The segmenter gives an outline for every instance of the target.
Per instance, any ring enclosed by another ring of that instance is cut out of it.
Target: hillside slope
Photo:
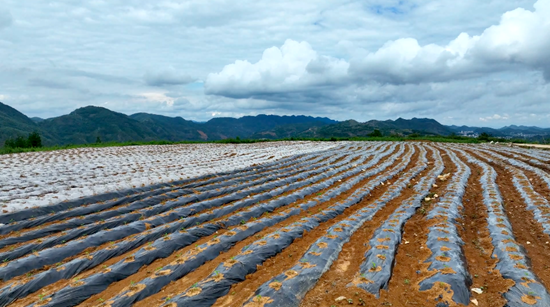
[[[32,120],[17,110],[0,102],[0,146],[4,145],[6,139],[22,136],[26,137],[30,133],[37,131],[41,134],[43,143],[46,144],[53,144],[58,141],[48,133],[44,131]]]
[[[358,122],[354,120],[349,120],[308,130],[301,133],[297,136],[304,137],[319,137],[323,138],[334,137],[366,137],[375,130],[379,130],[385,135],[397,134],[398,135],[406,135],[414,133],[418,133],[424,135],[450,135],[452,131],[435,120],[424,118],[413,118],[409,120],[400,118],[394,121],[392,120],[381,121],[373,120],[363,123]]]
[[[80,108],[67,115],[45,120],[38,124],[42,129],[49,132],[54,135],[60,144],[75,144],[92,143],[96,141],[97,137],[100,137],[102,141],[115,141],[119,142],[132,141],[150,141],[158,139],[157,135],[148,127],[144,124],[126,115],[109,110],[105,108],[89,106],[88,107]]]
[[[138,121],[148,127],[156,135],[158,139],[173,141],[187,140],[196,141],[203,141],[208,139],[208,137],[205,133],[201,131],[201,125],[184,119],[181,117],[169,117],[160,115],[145,113],[137,113],[129,116],[131,118]]]

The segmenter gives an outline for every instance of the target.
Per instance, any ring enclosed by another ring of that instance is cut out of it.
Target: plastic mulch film
[[[223,223],[217,223],[198,226],[181,232],[182,227],[188,227],[208,221],[214,218],[221,217],[242,208],[247,207],[287,191],[316,182],[352,167],[349,162],[356,156],[352,155],[336,164],[327,166],[321,174],[308,178],[310,174],[304,173],[301,181],[297,182],[293,179],[284,179],[288,186],[275,189],[263,194],[256,195],[215,210],[211,213],[206,213],[167,224],[134,237],[130,240],[116,244],[113,249],[119,255],[131,249],[126,246],[130,245],[134,248],[142,245],[146,242],[156,240],[146,247],[142,248],[129,260],[120,262],[116,265],[110,267],[109,272],[88,278],[57,293],[52,297],[48,297],[52,306],[66,306],[77,303],[105,288],[111,283],[124,278],[141,267],[159,258],[168,256],[170,252],[187,246],[200,238],[211,234],[220,229],[228,226],[232,223],[238,224],[244,220],[259,216],[270,208],[265,206],[264,211],[260,210],[244,211],[239,219],[229,219]],[[76,259],[62,266],[61,275],[54,269],[37,275],[32,286],[17,287],[18,292],[17,296],[23,296],[57,280],[69,278],[82,271],[100,264],[113,255],[104,256],[104,251],[98,251],[90,255],[93,264],[88,265],[85,259]],[[312,190],[310,186],[306,189],[278,199],[273,202],[277,205],[282,205],[300,198],[302,194]],[[380,149],[375,151],[371,150],[364,151],[360,157],[365,160],[367,156],[373,155],[388,154],[395,149],[395,145],[386,150],[388,146],[384,146]],[[9,300],[13,299],[14,288],[0,294],[0,300],[5,296]],[[163,247],[156,248],[159,244]]]
[[[108,211],[102,211],[46,226],[36,230],[27,232],[17,236],[0,239],[0,248],[13,244],[24,242],[57,233],[64,230],[78,228],[80,231],[70,231],[57,236],[52,236],[39,241],[20,246],[10,251],[0,254],[0,259],[16,259],[34,251],[38,251],[87,235],[93,234],[100,230],[110,229],[130,222],[133,215],[133,221],[146,218],[166,212],[182,206],[236,192],[245,188],[266,183],[278,179],[281,175],[292,176],[310,168],[316,164],[306,164],[274,171],[245,177],[250,182],[243,183],[243,178],[205,186],[194,189],[187,189],[183,192],[170,193],[134,202],[128,205]],[[120,219],[120,216],[125,214],[124,219]]]
[[[411,155],[407,155],[394,169],[373,179],[374,180],[357,192],[362,193],[370,190],[375,186],[396,176],[400,177],[389,188],[385,193],[370,205],[360,210],[346,219],[339,222],[329,228],[326,235],[318,239],[303,255],[298,263],[288,270],[260,286],[251,299],[244,305],[261,300],[267,303],[263,306],[298,306],[307,292],[313,288],[324,272],[329,269],[344,245],[358,228],[373,217],[379,209],[383,207],[386,203],[399,196],[402,190],[408,186],[411,180],[427,167],[426,152],[425,147],[420,147],[420,158],[418,164],[405,173],[400,174],[410,162]]]
[[[462,150],[458,150],[467,158],[469,162],[479,165],[483,171],[480,181],[483,189],[483,201],[488,211],[487,221],[492,243],[495,248],[493,252],[493,258],[499,259],[495,267],[504,278],[513,280],[516,284],[508,290],[504,295],[509,307],[534,306],[539,307],[550,306],[550,295],[531,270],[529,262],[524,249],[515,239],[512,228],[504,209],[502,197],[496,181],[497,173],[491,166],[473,157]],[[531,303],[524,302],[525,299]]]
[[[351,155],[332,166],[325,166],[318,168],[311,167],[313,170],[300,173],[294,176],[284,178],[242,190],[217,198],[204,200],[185,207],[177,208],[161,215],[157,215],[139,221],[140,213],[130,214],[105,221],[105,223],[112,222],[121,225],[111,229],[97,231],[91,235],[67,242],[63,245],[49,248],[43,250],[9,262],[4,266],[0,268],[0,279],[6,280],[44,266],[57,263],[68,257],[74,256],[87,248],[122,239],[134,234],[146,231],[148,229],[166,225],[171,222],[178,221],[171,226],[178,229],[204,222],[210,219],[222,216],[260,201],[265,200],[311,182],[312,178],[324,178],[326,170],[338,165],[344,165],[360,154]],[[71,230],[66,232],[65,236],[78,236],[73,233],[84,232],[87,228],[97,226],[94,224]],[[219,207],[230,202],[234,202],[229,205],[216,209],[212,214],[192,215],[198,212]],[[116,249],[111,251],[112,257],[118,255],[115,250],[123,252],[135,247],[135,244],[125,244],[130,249]],[[149,240],[154,240],[163,235],[159,233],[155,238],[152,234]],[[249,198],[250,194],[261,193]],[[321,173],[309,179],[307,177]],[[296,182],[296,178],[304,180]]]
[[[322,154],[326,152],[339,152],[342,148],[333,148],[313,153],[301,154],[284,158],[276,161],[265,163],[259,166],[252,166],[230,171],[208,174],[192,178],[175,181],[167,183],[160,183],[144,187],[140,187],[81,198],[75,200],[67,201],[45,207],[31,208],[15,212],[0,215],[0,223],[7,224],[14,222],[26,220],[36,217],[47,215],[61,211],[77,208],[85,205],[96,204],[100,202],[108,202],[117,205],[125,204],[134,201],[153,195],[170,191],[175,188],[191,188],[220,180],[225,180],[240,176],[246,173],[255,173],[258,168],[265,168],[278,167],[282,164],[293,163],[294,160],[317,154]],[[344,150],[351,147],[351,143],[343,146]],[[69,215],[73,217],[78,215]]]
[[[444,166],[439,151],[434,150],[433,154],[434,166],[426,175],[419,179],[414,187],[415,193],[403,201],[399,208],[397,208],[375,232],[368,244],[372,247],[365,254],[365,259],[360,267],[358,277],[354,285],[378,296],[380,289],[387,289],[388,282],[391,277],[395,257],[397,250],[402,238],[402,230],[404,223],[414,215],[416,211],[421,205],[421,201],[428,195],[429,191],[437,178],[443,170]]]
[[[463,209],[462,200],[471,171],[469,167],[459,159],[454,152],[444,149],[445,151],[457,168],[456,172],[452,175],[443,196],[439,200],[435,200],[434,207],[428,214],[426,218],[436,225],[429,227],[428,237],[426,245],[433,254],[425,261],[431,263],[428,269],[437,273],[420,282],[420,290],[422,291],[431,289],[435,283],[442,282],[450,286],[453,293],[452,300],[456,303],[467,305],[470,303],[470,298],[471,294],[469,289],[472,283],[471,277],[468,271],[462,247],[464,243],[457,232],[457,219],[461,219]]]
[[[146,279],[141,281],[136,286],[141,290],[134,293],[129,289],[120,293],[114,298],[106,302],[113,307],[129,306],[137,300],[140,300],[156,293],[165,285],[176,278],[180,278],[190,271],[206,261],[218,256],[219,251],[226,251],[234,244],[264,229],[269,226],[272,226],[288,218],[301,212],[306,211],[320,203],[328,201],[346,191],[362,180],[373,175],[377,171],[381,172],[386,168],[393,164],[396,158],[400,157],[404,151],[402,146],[399,152],[394,155],[387,161],[380,165],[374,170],[363,172],[357,177],[347,180],[342,184],[323,193],[323,195],[312,201],[299,205],[299,208],[291,208],[286,212],[272,218],[267,218],[254,222],[246,224],[244,228],[237,227],[231,235],[219,237],[219,241],[214,246],[208,243],[201,246],[197,246],[195,250],[181,256],[174,265],[162,269],[170,270],[170,277],[161,282],[161,277],[154,275]],[[410,151],[403,159],[409,160],[414,151]],[[399,171],[392,169],[392,173]],[[247,253],[247,247],[243,252]],[[210,249],[216,251],[211,253]],[[180,271],[176,274],[173,274],[177,271]]]
[[[527,209],[533,211],[535,219],[542,225],[544,233],[550,236],[550,203],[545,198],[535,191],[531,183],[530,179],[526,176],[524,172],[517,168],[518,167],[527,170],[535,172],[540,178],[546,182],[550,189],[550,175],[525,163],[499,155],[490,151],[482,151],[498,159],[496,162],[500,163],[504,167],[512,174],[512,180],[515,188],[521,195],[527,206]],[[515,167],[509,165],[501,162],[506,162],[517,167]]]
[[[0,227],[0,234],[6,234],[10,232],[37,226],[48,223],[73,217],[77,217],[110,209],[116,207],[121,207],[127,204],[141,203],[150,204],[157,204],[164,200],[171,199],[191,193],[196,189],[200,189],[206,186],[215,185],[220,185],[225,186],[224,181],[232,181],[241,182],[245,180],[251,180],[255,177],[261,176],[266,172],[272,172],[282,168],[303,164],[334,155],[337,151],[321,152],[315,160],[309,160],[316,155],[301,155],[281,162],[277,164],[273,163],[248,168],[225,175],[223,173],[210,175],[204,178],[200,177],[189,180],[185,180],[186,184],[180,184],[174,183],[147,187],[124,191],[124,196],[103,201],[102,199],[106,197],[104,194],[85,198],[87,202],[77,206],[70,202],[63,202],[62,204],[45,207],[50,211],[46,212],[42,212],[43,210],[34,209],[24,210],[16,213],[24,219],[18,221],[10,220],[10,223]],[[0,242],[0,246],[5,246],[5,243]],[[56,208],[62,205],[67,208]],[[0,215],[0,219],[4,217]]]
[[[532,166],[526,163],[510,158],[500,155],[492,151],[488,150],[479,150],[481,151],[488,154],[497,159],[501,161],[503,161],[509,164],[520,168],[526,170],[533,172],[547,184],[548,188],[550,188],[550,175],[547,173],[538,168]]]
[[[345,209],[357,204],[367,195],[371,192],[374,187],[379,184],[378,180],[374,181],[370,180],[366,187],[359,189],[343,201],[337,202],[321,212],[301,219],[300,221],[285,227],[281,228],[260,240],[256,241],[242,250],[240,254],[220,265],[205,279],[197,283],[191,288],[178,295],[171,299],[167,300],[166,306],[210,306],[220,297],[227,294],[232,285],[245,279],[246,275],[256,271],[257,267],[267,259],[276,255],[289,245],[297,238],[301,237],[304,231],[310,231],[318,226],[322,223],[333,219],[343,213]],[[378,167],[371,171],[372,175],[380,173],[383,169],[394,163],[388,160],[388,165]]]

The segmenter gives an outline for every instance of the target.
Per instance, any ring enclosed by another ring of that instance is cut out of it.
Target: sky
[[[326,116],[338,120],[354,119],[360,121],[421,117],[433,118],[444,124],[500,127],[512,124],[550,127],[550,0],[452,0],[312,0],[290,1],[245,0],[235,1],[218,0],[158,1],[133,0],[49,1],[0,0],[0,101],[28,115],[46,118],[67,114],[77,108],[90,105],[101,106],[127,114],[146,112],[200,121],[222,116],[236,117],[261,114]]]

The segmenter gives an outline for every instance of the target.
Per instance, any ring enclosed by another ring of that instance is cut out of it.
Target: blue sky
[[[511,124],[550,126],[550,58],[546,55],[550,47],[550,0],[454,1],[403,0],[261,1],[192,0],[188,1],[161,0],[154,2],[142,0],[42,1],[3,0],[0,6],[0,99],[30,116],[49,117],[61,115],[83,106],[96,105],[125,113],[148,112],[202,121],[215,116],[237,116],[262,114],[301,114],[359,120],[431,117],[445,124],[461,124],[499,127]]]

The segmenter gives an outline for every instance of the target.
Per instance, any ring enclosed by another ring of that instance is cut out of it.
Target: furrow
[[[427,239],[427,246],[430,250],[432,254],[426,262],[431,263],[428,270],[435,271],[435,274],[420,282],[420,291],[424,291],[432,288],[437,283],[444,283],[450,286],[453,293],[452,300],[458,304],[468,305],[470,301],[470,292],[469,288],[472,283],[471,277],[466,267],[464,255],[462,248],[463,242],[458,233],[457,220],[462,218],[463,205],[462,201],[468,179],[471,173],[470,168],[465,164],[450,150],[443,148],[457,168],[456,173],[451,177],[450,182],[446,189],[445,195],[436,202],[433,209],[429,212],[426,218],[431,225]]]
[[[524,172],[517,168],[501,162],[502,166],[512,174],[512,180],[515,188],[521,195],[524,201],[527,205],[527,209],[533,212],[535,218],[542,226],[545,234],[550,235],[550,204],[548,200],[535,191],[528,177],[524,173]],[[540,170],[534,168],[524,163],[495,154],[484,150],[483,152],[488,154],[501,160],[528,170],[533,171],[539,175],[541,175]],[[542,179],[546,181],[550,188],[550,176],[541,176]]]
[[[133,294],[130,289],[122,292],[113,299],[106,301],[112,306],[129,306],[136,301],[157,293],[160,289],[171,281],[180,278],[206,261],[214,259],[220,253],[226,251],[235,244],[259,232],[268,227],[273,226],[291,217],[316,206],[320,203],[329,201],[333,198],[345,192],[359,182],[369,177],[373,176],[376,172],[384,170],[403,154],[404,150],[402,145],[400,150],[389,158],[389,160],[379,165],[373,170],[363,172],[358,176],[350,179],[338,186],[327,191],[317,200],[301,204],[298,208],[292,209],[273,218],[268,218],[244,225],[246,229],[236,229],[234,234],[226,236],[220,236],[215,245],[210,245],[212,242],[196,247],[201,252],[192,251],[188,254],[184,254],[180,260],[175,263],[174,267],[168,266],[163,268],[163,270],[178,271],[176,274],[172,274],[167,278],[160,277],[155,275],[138,283],[136,287],[145,286],[143,290]],[[184,263],[184,257],[193,258],[190,262]],[[334,184],[336,182],[331,182],[330,185]],[[356,174],[359,170],[354,171]]]
[[[218,207],[231,201],[242,200],[235,204],[219,208],[217,212],[209,215],[214,216],[224,215],[232,211],[285,192],[307,184],[307,180],[295,182],[297,178],[304,179],[311,175],[317,174],[329,170],[332,166],[325,166],[295,176],[282,179],[255,187],[242,190],[223,197],[196,203],[190,206],[175,209],[159,216],[155,216],[106,230],[101,230],[90,236],[84,237],[79,240],[74,240],[60,246],[45,249],[40,252],[0,265],[0,278],[6,280],[46,265],[51,265],[80,252],[87,248],[123,238],[133,234],[142,232],[150,228],[154,228],[179,219],[180,228],[187,227],[193,223],[199,223],[207,217],[203,215],[201,218],[189,216],[198,212]],[[333,166],[344,165],[357,156],[350,156]],[[116,219],[120,223],[123,219],[135,220],[135,216]],[[253,197],[247,197],[251,194],[264,192]],[[82,231],[80,228],[72,231]],[[112,249],[109,254],[115,254]],[[281,186],[288,183],[288,186]],[[317,175],[316,177],[325,175]]]
[[[89,205],[97,204],[98,202],[113,201],[113,205],[118,205],[128,203],[132,201],[138,200],[151,195],[155,195],[156,192],[150,190],[166,189],[168,191],[178,186],[183,187],[187,185],[192,188],[196,184],[202,184],[201,181],[207,181],[212,180],[216,181],[220,176],[227,179],[233,176],[239,176],[244,172],[252,172],[257,166],[251,166],[245,168],[237,169],[232,171],[203,175],[198,177],[171,182],[152,185],[150,186],[102,194],[70,201],[63,202],[45,207],[32,208],[23,210],[16,212],[0,215],[0,223],[5,224],[29,219],[33,216],[37,217],[55,212],[67,210]],[[288,157],[280,160],[263,164],[264,167],[276,166],[280,163],[292,161],[294,157]]]
[[[149,262],[159,257],[165,257],[170,254],[167,250],[176,248],[177,249],[184,247],[199,238],[210,234],[225,226],[220,223],[204,225],[190,229],[184,232],[179,232],[182,226],[181,222],[177,222],[166,225],[155,232],[153,239],[158,239],[156,243],[160,244],[162,243],[166,246],[158,249],[152,244],[136,253],[136,258],[142,260],[130,262],[134,263],[134,268],[138,263],[137,269],[143,265],[145,260]],[[227,208],[224,210],[218,210],[218,215],[214,210],[214,214],[203,214],[200,220],[201,223],[212,219],[213,218],[229,214],[239,208],[245,208],[245,203],[255,204],[259,199],[253,197],[250,200],[246,198],[242,204],[236,203],[232,206],[235,209]],[[344,165],[339,168],[328,171],[323,174],[310,178],[299,183],[299,186],[305,186],[310,183],[313,183],[321,179],[326,178],[351,167],[351,165],[346,165],[347,162],[351,161],[351,158],[347,158],[346,161],[342,161]],[[242,218],[228,220],[225,224],[238,224],[245,219],[260,215],[268,209],[264,207],[264,211],[259,210],[242,213]],[[131,273],[131,268],[123,265],[126,268],[123,272],[124,276],[119,276],[114,278],[123,278]],[[104,262],[101,259],[101,250],[94,255],[94,260],[98,257],[98,264]],[[77,259],[71,263],[71,267],[80,268]],[[364,160],[372,152],[366,151],[362,159]],[[290,195],[284,198],[295,200],[296,196]],[[81,289],[91,289],[86,284],[86,287],[79,287],[73,291]],[[385,152],[386,155],[393,151],[394,146]],[[279,199],[276,204],[283,204],[284,200]],[[385,145],[384,148],[374,153],[381,154],[381,151],[387,148]],[[196,223],[188,223],[184,226],[188,227]],[[138,236],[136,240],[144,242],[144,240]],[[96,279],[99,277],[89,277],[90,281]],[[140,237],[146,236],[151,238],[151,234],[147,234]],[[165,238],[159,239],[164,234]],[[143,255],[143,260],[139,257]],[[271,194],[277,194],[272,191]],[[153,252],[156,248],[157,252]],[[67,263],[64,267],[68,267]],[[69,275],[74,275],[74,272]],[[295,184],[297,188],[298,183]],[[55,273],[55,271],[49,273]]]
[[[323,212],[331,207],[335,203],[347,199],[355,190],[376,179],[371,176],[356,183],[343,193],[324,202],[319,202],[314,206],[273,226],[264,229],[258,233],[239,242],[233,247],[213,260],[206,263],[194,271],[164,287],[160,292],[136,303],[135,307],[144,306],[165,302],[168,296],[172,297],[180,293],[182,289],[188,288],[196,281],[206,278],[220,264],[233,257],[238,255],[243,248],[247,248],[257,240],[265,237],[284,227],[300,221],[303,217],[308,217],[317,212]],[[286,248],[276,255],[264,261],[257,271],[247,276],[245,281],[233,285],[230,290],[232,294],[221,298],[218,300],[233,299],[240,299],[242,291],[253,293],[253,285],[259,286],[263,280],[274,274],[274,270],[278,270],[288,265],[290,260],[295,259],[304,248],[307,241],[311,243],[318,238],[320,234],[333,224],[351,214],[370,199],[386,190],[387,185],[379,185],[360,203],[345,210],[343,214],[319,226],[312,231],[305,233]],[[99,299],[112,297],[112,293],[118,293],[127,286],[129,281],[141,279],[148,276],[158,267],[162,267],[177,260],[181,254],[171,256],[164,261],[159,261],[149,267],[149,271],[147,275],[140,273],[127,279],[108,293],[90,298],[85,306],[95,306],[94,302]],[[297,208],[310,201],[319,201],[319,195],[324,195],[333,189],[339,187],[335,184],[328,189],[322,190],[318,193],[308,196],[298,203],[292,206]],[[387,162],[389,158],[380,161],[375,167],[376,168]],[[199,243],[206,243],[215,238],[215,236]],[[232,302],[222,306],[233,306],[237,304]],[[348,186],[351,179],[342,183]],[[275,210],[274,215],[284,212]],[[187,248],[183,252],[187,252],[191,249]],[[240,231],[234,228],[230,231]],[[364,172],[371,172],[370,168]],[[232,295],[236,292],[240,295]],[[396,159],[401,160],[402,156]]]
[[[359,276],[353,285],[377,296],[382,288],[386,289],[391,276],[394,263],[394,259],[398,246],[401,242],[402,234],[402,229],[405,222],[414,215],[416,209],[420,207],[422,201],[428,194],[438,175],[440,175],[444,168],[443,162],[438,150],[434,150],[434,167],[429,174],[419,180],[415,187],[416,194],[403,201],[401,206],[386,220],[383,225],[376,230],[374,236],[369,242],[370,249],[365,253],[365,259],[362,263],[359,270]]]
[[[138,218],[146,218],[166,212],[196,202],[223,196],[249,187],[256,186],[278,179],[283,174],[287,176],[293,176],[311,168],[320,165],[327,156],[323,155],[314,160],[317,164],[302,165],[298,168],[291,167],[263,174],[256,175],[246,183],[228,182],[221,184],[210,185],[192,190],[188,190],[185,194],[174,193],[161,199],[153,198],[137,202],[116,210],[104,211],[63,222],[50,225],[31,232],[24,233],[17,237],[12,237],[0,240],[0,246],[4,246],[17,243],[9,248],[4,248],[0,255],[0,259],[15,259],[35,251],[39,251],[83,236],[92,234],[98,231],[114,228],[130,221],[133,213]],[[53,234],[64,230],[78,228],[78,231],[69,231],[57,236]],[[40,239],[29,244],[23,244],[27,241],[40,238]],[[126,214],[122,220],[116,216]],[[94,222],[94,225],[88,225]]]
[[[247,301],[244,305],[264,302],[266,306],[298,306],[307,292],[315,286],[322,274],[328,270],[340,252],[344,244],[348,241],[352,234],[375,215],[377,211],[401,194],[402,190],[406,188],[411,180],[427,167],[426,150],[421,146],[420,162],[416,166],[400,176],[383,195],[367,207],[360,210],[346,219],[339,222],[329,228],[326,235],[318,239],[303,255],[295,266],[260,286],[252,298]],[[384,182],[403,171],[410,160],[411,154],[391,172],[373,180],[373,184]],[[373,188],[365,185],[364,190],[370,190]],[[357,189],[358,193],[364,192]]]
[[[506,157],[489,150],[482,149],[478,149],[478,151],[482,152],[489,155],[494,158],[501,161],[516,167],[533,172],[543,180],[547,185],[550,189],[550,174],[547,173],[539,169],[521,161],[515,160],[516,159]],[[509,169],[511,168],[506,167]]]
[[[278,165],[274,164],[267,166],[262,165],[253,167],[248,171],[238,172],[229,176],[217,176],[209,180],[195,182],[182,186],[177,186],[149,191],[145,193],[140,193],[134,197],[140,196],[138,200],[134,200],[126,202],[117,199],[110,202],[103,202],[87,205],[83,205],[77,208],[72,208],[57,212],[52,211],[52,213],[42,216],[36,216],[32,215],[29,219],[16,222],[0,227],[0,233],[5,234],[26,229],[20,236],[26,235],[30,228],[41,226],[41,231],[47,233],[52,233],[43,227],[56,222],[66,221],[69,218],[76,217],[80,217],[100,212],[99,220],[129,212],[136,209],[140,209],[139,205],[149,206],[151,204],[155,204],[199,191],[208,189],[214,189],[228,185],[227,182],[231,182],[235,184],[249,180],[253,180],[289,167],[302,165],[313,164],[324,158],[332,155],[338,151],[330,151],[323,153],[315,154],[309,154],[305,156],[300,156],[288,161],[283,161]],[[8,245],[4,240],[0,240],[0,247]],[[76,225],[86,224],[85,220]],[[117,208],[125,208],[119,212]],[[64,229],[55,229],[58,231]]]
[[[206,278],[187,290],[171,299],[167,300],[167,305],[172,306],[188,306],[192,304],[199,306],[210,306],[220,297],[228,293],[231,286],[236,283],[244,280],[247,274],[254,272],[257,268],[256,266],[262,263],[269,258],[279,253],[293,242],[296,238],[301,237],[304,231],[310,231],[316,228],[322,223],[327,222],[336,218],[340,215],[348,208],[360,202],[362,198],[369,194],[371,190],[381,182],[376,182],[370,181],[369,189],[359,189],[357,193],[353,193],[343,201],[338,202],[323,212],[302,218],[300,222],[281,228],[262,239],[256,241],[245,249],[239,254],[233,258],[218,266],[216,270]]]
[[[508,219],[501,193],[496,181],[497,173],[494,168],[467,153],[463,151],[459,150],[468,160],[482,168],[482,176],[480,181],[483,188],[483,200],[488,212],[488,226],[492,242],[495,248],[492,256],[498,260],[496,267],[504,278],[512,279],[515,283],[504,295],[507,301],[507,306],[550,306],[550,296],[545,288],[531,270],[525,250],[516,240],[513,233],[512,226]]]

